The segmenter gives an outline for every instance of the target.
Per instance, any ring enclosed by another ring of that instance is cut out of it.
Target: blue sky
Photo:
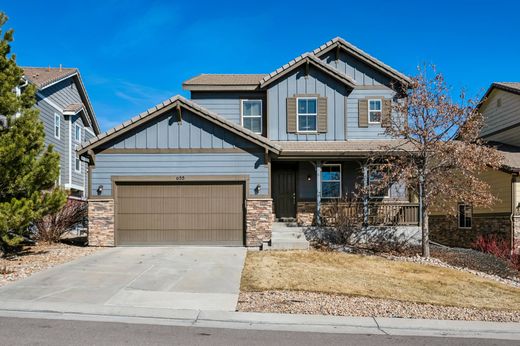
[[[269,73],[299,54],[312,50],[333,37],[340,36],[403,73],[414,75],[417,64],[434,63],[455,89],[465,88],[470,95],[481,95],[492,81],[520,81],[520,44],[518,23],[519,1],[477,1],[462,0],[440,1],[298,1],[293,3],[277,0],[229,2],[223,1],[157,1],[149,0],[57,1],[51,0],[39,1],[25,0],[0,3],[0,10],[5,11],[10,18],[7,26],[15,29],[14,51],[21,66],[62,66],[79,68],[102,128],[106,130],[175,94],[190,95],[180,86],[184,80],[201,73]]]

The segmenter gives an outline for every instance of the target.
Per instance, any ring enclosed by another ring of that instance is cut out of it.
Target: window
[[[382,100],[380,99],[369,99],[368,102],[369,123],[376,124],[381,123],[382,113]]]
[[[462,229],[467,229],[472,227],[472,206],[468,204],[463,203],[459,203],[458,208],[458,227]]]
[[[262,100],[242,100],[242,126],[251,131],[258,134],[262,134]]]
[[[329,164],[322,166],[321,178],[322,192],[322,198],[341,198],[341,164]]]
[[[75,171],[77,172],[81,172],[81,162],[79,157],[76,152],[75,161]],[[75,152],[77,151],[78,147],[76,144],[75,148]]]
[[[74,138],[76,142],[81,142],[81,126],[79,124],[75,124]]]
[[[54,124],[54,132],[55,138],[60,139],[60,134],[61,120],[60,115],[55,113]]]
[[[306,98],[297,98],[297,126],[298,132],[317,132],[317,97],[308,97]]]
[[[379,169],[377,165],[371,165],[369,168],[368,177],[369,193],[369,197],[376,198],[388,197],[389,188],[383,185],[384,173],[381,169]]]

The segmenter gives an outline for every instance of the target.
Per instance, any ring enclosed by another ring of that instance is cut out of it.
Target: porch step
[[[275,222],[273,224],[270,250],[281,250],[304,249],[309,249],[309,242],[307,241],[303,232],[303,228],[301,227],[288,226],[288,223],[284,222]]]

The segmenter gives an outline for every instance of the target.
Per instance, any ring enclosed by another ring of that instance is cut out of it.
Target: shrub
[[[55,243],[60,242],[62,236],[76,225],[83,223],[87,216],[87,202],[80,200],[69,198],[63,208],[57,212],[52,214],[46,215],[35,223],[36,229],[36,239],[42,241],[50,243]]]
[[[472,247],[480,251],[491,254],[498,258],[502,259],[505,261],[513,268],[520,271],[520,254],[511,251],[510,243],[506,240],[498,238],[496,235],[487,235],[489,236],[480,235],[474,242]]]

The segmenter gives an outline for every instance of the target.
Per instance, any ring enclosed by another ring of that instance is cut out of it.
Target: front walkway
[[[122,247],[107,249],[98,253],[51,269],[34,275],[27,279],[6,286],[0,289],[0,302],[5,306],[30,306],[45,305],[52,310],[52,306],[73,306],[78,304],[93,311],[102,307],[169,309],[185,309],[231,311],[235,310],[239,293],[240,279],[246,252],[246,248],[202,247]]]

